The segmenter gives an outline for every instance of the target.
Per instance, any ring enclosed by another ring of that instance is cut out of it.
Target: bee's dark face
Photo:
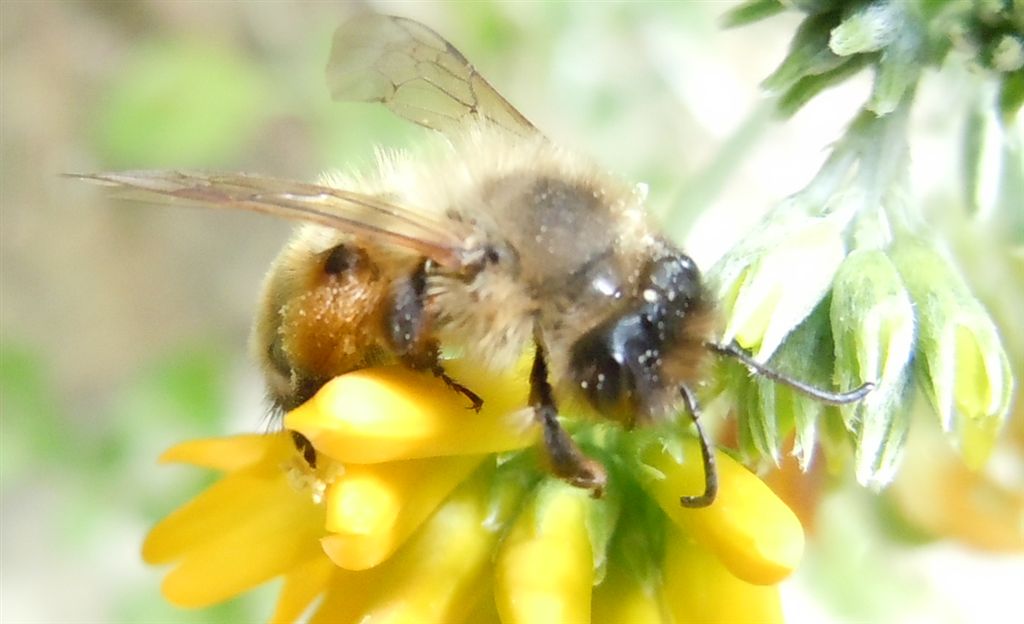
[[[662,402],[666,391],[677,392],[675,387],[689,380],[680,377],[675,360],[688,357],[700,358],[701,353],[693,354],[694,333],[689,326],[697,317],[704,317],[707,306],[699,272],[694,262],[683,253],[675,251],[648,263],[632,301],[627,305],[580,337],[571,347],[570,370],[579,391],[593,407],[604,414],[626,420],[629,425],[638,417],[647,418]],[[703,343],[696,339],[696,345],[703,351]]]

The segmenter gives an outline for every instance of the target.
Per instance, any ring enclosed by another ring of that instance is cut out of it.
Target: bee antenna
[[[760,375],[776,382],[784,384],[805,395],[826,404],[839,405],[856,402],[862,399],[875,388],[875,383],[867,382],[855,389],[845,392],[835,393],[815,387],[772,369],[756,361],[753,357],[733,341],[727,344],[707,343],[709,349],[719,354],[735,358]]]
[[[680,387],[680,392],[687,406],[697,432],[702,458],[705,481],[704,491],[701,495],[680,497],[680,502],[683,507],[690,508],[700,508],[710,506],[714,501],[718,492],[718,478],[715,458],[699,421],[700,408],[692,391],[685,385]]]

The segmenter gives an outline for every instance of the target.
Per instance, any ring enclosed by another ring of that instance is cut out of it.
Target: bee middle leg
[[[558,414],[551,385],[548,379],[548,370],[544,348],[536,341],[536,350],[530,377],[530,404],[533,408],[535,417],[543,428],[544,445],[551,468],[555,475],[575,486],[591,490],[593,497],[598,498],[602,495],[607,479],[607,473],[601,463],[585,455],[561,425],[557,418]]]
[[[439,348],[435,342],[430,342],[421,350],[401,355],[402,362],[407,366],[416,370],[428,371],[438,378],[442,380],[449,389],[466,397],[470,402],[470,408],[476,412],[480,411],[484,402],[480,396],[447,374],[440,360]]]
[[[390,295],[390,306],[386,318],[388,334],[392,346],[403,363],[413,369],[429,371],[444,382],[448,388],[464,396],[469,400],[474,411],[479,412],[483,405],[483,399],[477,394],[448,375],[441,364],[439,347],[437,342],[429,337],[428,320],[425,308],[426,274],[426,263],[422,262],[408,278],[395,282]]]

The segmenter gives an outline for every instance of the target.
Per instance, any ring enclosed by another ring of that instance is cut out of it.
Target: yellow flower
[[[142,551],[147,562],[173,564],[162,591],[173,604],[192,607],[212,605],[278,576],[285,580],[271,622],[357,622],[595,622],[780,621],[781,611],[776,584],[794,569],[803,550],[803,533],[796,517],[761,481],[727,455],[718,452],[720,490],[716,504],[704,509],[683,509],[678,497],[701,491],[704,474],[696,442],[679,427],[626,432],[608,424],[567,421],[578,442],[609,470],[609,488],[601,500],[545,474],[535,451],[538,435],[522,399],[528,395],[523,372],[498,380],[463,362],[447,362],[451,374],[486,398],[483,410],[476,414],[438,379],[397,367],[370,369],[339,377],[285,418],[286,432],[187,442],[171,449],[162,458],[224,471],[222,479],[155,526]],[[315,468],[295,448],[290,430],[304,435],[318,451]]]

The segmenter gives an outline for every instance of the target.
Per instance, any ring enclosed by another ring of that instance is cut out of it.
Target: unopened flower
[[[916,305],[919,337],[916,361],[917,379],[938,415],[943,429],[955,435],[968,466],[979,467],[987,458],[997,435],[1009,412],[1013,383],[1009,360],[993,322],[981,304],[970,292],[962,277],[936,249],[921,240],[905,238],[895,243],[891,255]]]
[[[817,305],[830,288],[833,276],[846,254],[842,234],[845,221],[832,216],[816,217],[801,213],[790,214],[781,210],[773,214],[757,232],[748,237],[724,257],[711,272],[717,286],[727,320],[722,342],[734,340],[743,347],[754,352],[757,360],[766,361],[788,335]]]
[[[723,453],[717,453],[720,491],[715,503],[705,508],[686,508],[679,505],[679,492],[699,491],[703,485],[704,474],[696,441],[679,437],[653,436],[641,432],[634,436],[631,458],[635,463],[642,486],[678,528],[713,552],[724,567],[736,577],[748,583],[763,585],[775,583],[788,576],[800,560],[803,550],[803,535],[801,526],[792,511],[774,495],[768,487],[753,474]]]
[[[732,574],[716,555],[698,541],[678,531],[671,531],[667,540],[664,574],[664,592],[678,598],[669,604],[668,610],[676,624],[715,622],[755,622],[763,624],[770,624],[783,621],[781,601],[778,592],[772,587],[750,583]]]
[[[561,622],[585,622],[591,619],[590,596],[595,580],[595,551],[604,546],[591,532],[609,512],[607,500],[599,501],[592,499],[588,492],[550,479],[535,490],[532,497],[504,538],[495,558],[495,599],[498,613],[504,623]]]
[[[466,363],[448,362],[446,367],[486,398],[480,414],[467,410],[461,397],[435,378],[398,367],[362,370],[336,379],[286,417],[286,425],[306,437],[318,451],[314,468],[295,447],[291,432],[190,442],[171,449],[164,458],[224,470],[222,479],[155,527],[143,547],[147,562],[174,564],[162,589],[171,602],[185,606],[209,606],[278,576],[285,580],[272,621],[287,622],[305,618],[314,623],[357,621],[473,622],[602,621],[640,621],[667,613],[693,619],[777,621],[780,613],[776,584],[793,570],[802,553],[803,535],[798,519],[755,476],[725,454],[717,453],[720,487],[717,502],[706,509],[683,509],[678,498],[703,488],[703,468],[697,442],[677,426],[627,432],[603,423],[569,423],[579,444],[609,469],[609,486],[602,500],[544,473],[535,455],[536,432],[521,399],[527,395],[523,377],[490,379]]]
[[[905,18],[900,3],[883,0],[876,0],[854,10],[834,28],[830,32],[829,46],[836,54],[843,56],[880,50],[889,45],[896,39]]]
[[[862,401],[840,407],[844,419],[856,436],[855,466],[858,482],[878,489],[890,482],[899,463],[910,422],[909,411],[904,400],[909,378],[908,365],[913,354],[915,326],[913,305],[898,272],[886,254],[878,250],[857,250],[848,255],[836,275],[831,304],[831,322],[835,347],[835,374],[837,385],[842,388],[852,388],[871,381],[876,387]]]

